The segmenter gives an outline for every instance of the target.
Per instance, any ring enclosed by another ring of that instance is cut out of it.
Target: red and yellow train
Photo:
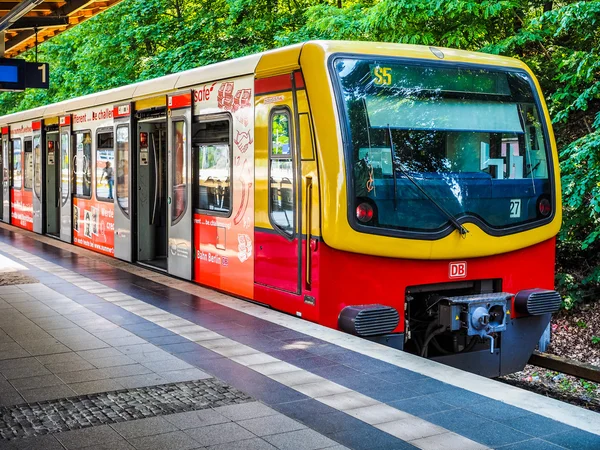
[[[108,255],[147,266],[329,326],[490,377],[522,369],[561,298],[553,289],[555,238],[561,223],[559,164],[549,116],[536,78],[522,62],[504,57],[439,48],[379,43],[313,41],[233,60],[1,117],[3,191],[2,221]]]

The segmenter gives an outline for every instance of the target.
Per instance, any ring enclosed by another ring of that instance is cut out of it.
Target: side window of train
[[[21,166],[22,162],[22,148],[20,139],[13,139],[12,142],[12,149],[11,182],[11,187],[17,189],[21,189],[22,185],[22,170]]]
[[[173,152],[172,157],[174,158],[172,166],[173,167],[172,180],[172,224],[176,223],[184,213],[187,207],[187,182],[188,178],[187,155],[187,123],[184,121],[173,122]]]
[[[272,111],[269,128],[270,137],[269,166],[269,209],[270,219],[273,225],[288,236],[293,236],[295,227],[294,193],[295,179],[292,146],[292,132],[291,115],[288,109],[278,108]]]
[[[70,156],[69,151],[69,142],[70,138],[69,133],[63,132],[61,134],[61,147],[60,145],[61,153],[61,195],[63,204],[64,206],[69,198],[70,192],[70,185],[69,160]]]
[[[24,188],[31,191],[33,184],[33,160],[32,143],[31,139],[24,140]]]
[[[114,167],[114,134],[112,130],[100,130],[97,135],[96,158],[95,172],[96,194],[96,199],[104,201],[113,201],[114,191],[114,176],[115,172]]]
[[[198,168],[197,193],[195,208],[214,215],[222,215],[227,217],[231,214],[232,206],[231,190],[232,164],[231,123],[229,117],[219,120],[194,123],[193,145],[196,150]]]
[[[37,135],[33,137],[34,157],[34,191],[36,196],[40,201],[42,198],[42,193],[41,189],[42,183],[42,163],[41,154],[42,156],[41,147],[41,135]]]
[[[73,194],[79,197],[91,198],[91,168],[92,146],[92,138],[90,130],[87,131],[79,131],[75,133],[75,148],[73,166],[74,173],[73,186]]]
[[[116,130],[117,142],[116,148],[117,150],[117,166],[116,170],[117,182],[117,200],[120,207],[126,215],[129,215],[129,141],[129,125],[119,125]]]

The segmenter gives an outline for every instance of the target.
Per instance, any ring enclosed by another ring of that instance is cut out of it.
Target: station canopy
[[[0,0],[0,21],[10,13],[16,7],[23,7],[22,2],[35,5],[24,15],[16,20],[5,31],[5,56],[10,58],[20,54],[36,45],[36,29],[37,31],[37,44],[41,43],[69,29],[119,3],[122,0],[54,0],[20,1]]]

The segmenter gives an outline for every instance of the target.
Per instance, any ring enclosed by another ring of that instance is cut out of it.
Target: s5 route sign
[[[459,262],[451,262],[449,265],[449,278],[465,278],[467,275],[467,262],[463,261]]]

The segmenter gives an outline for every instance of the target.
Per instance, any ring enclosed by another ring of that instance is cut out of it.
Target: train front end
[[[530,70],[520,61],[490,55],[426,47],[362,43],[349,48],[342,43],[319,43],[306,46],[301,57],[309,98],[327,106],[312,109],[319,146],[319,167],[322,179],[322,240],[319,258],[321,317],[330,326],[486,376],[496,376],[521,370],[562,301],[554,288],[555,239],[561,223],[560,184],[557,153],[548,113],[538,84]]]

